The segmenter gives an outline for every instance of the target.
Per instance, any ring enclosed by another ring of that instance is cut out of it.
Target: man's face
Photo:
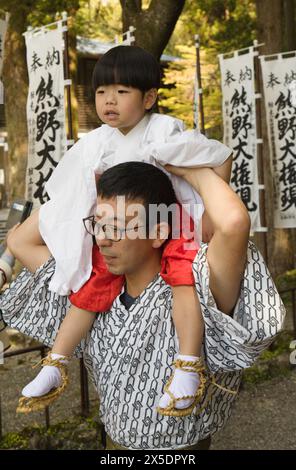
[[[143,268],[147,262],[155,252],[154,243],[154,239],[145,238],[146,222],[142,212],[140,218],[133,212],[134,204],[140,204],[143,210],[145,209],[141,200],[125,201],[123,205],[118,203],[118,199],[114,198],[106,199],[99,197],[95,216],[96,220],[99,224],[113,226],[117,229],[123,229],[130,228],[127,232],[123,233],[123,238],[119,241],[113,241],[107,238],[102,229],[96,238],[97,244],[110,272],[117,275],[125,274],[126,275],[133,275]]]

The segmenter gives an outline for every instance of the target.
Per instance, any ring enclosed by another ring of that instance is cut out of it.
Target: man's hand
[[[11,238],[16,230],[19,228],[20,224],[21,223],[18,223],[15,225],[10,229],[8,231],[6,235],[5,240],[6,247],[5,252],[13,256],[14,256],[14,252],[13,254],[10,244]]]
[[[186,179],[186,177],[193,168],[187,167],[180,167],[168,164],[166,165],[164,165],[164,167],[169,173],[182,177]]]

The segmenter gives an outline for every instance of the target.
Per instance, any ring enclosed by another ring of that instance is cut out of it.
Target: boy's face
[[[143,94],[141,90],[123,85],[119,85],[103,85],[97,88],[95,101],[97,114],[102,121],[112,127],[117,128],[124,134],[127,134],[144,116],[146,111],[152,107],[157,97],[157,90],[153,89],[149,90]]]

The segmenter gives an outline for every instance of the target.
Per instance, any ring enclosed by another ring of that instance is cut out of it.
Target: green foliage
[[[193,127],[193,110],[192,106],[194,91],[194,76],[195,72],[194,61],[194,47],[181,46],[176,46],[177,53],[183,58],[178,62],[171,62],[165,72],[164,84],[169,87],[160,89],[160,105],[168,110],[169,115],[171,113],[184,121],[188,127]]]
[[[292,371],[287,367],[283,368],[280,364],[272,361],[264,365],[256,365],[250,368],[245,370],[243,374],[243,384],[254,385],[269,380],[276,377],[285,377],[289,375]]]
[[[243,374],[243,382],[247,384],[256,384],[263,381],[271,379],[275,377],[286,376],[291,373],[291,367],[289,362],[290,348],[290,343],[294,338],[292,332],[282,331],[269,348],[262,353],[259,359],[252,367],[245,370]]]
[[[185,120],[186,124],[191,128],[193,123],[193,90],[195,74],[195,60],[194,35],[199,33],[201,48],[201,68],[205,121],[205,126],[211,137],[222,139],[222,116],[219,66],[217,54],[223,53],[249,46],[255,38],[255,6],[253,0],[227,0],[223,2],[219,0],[187,0],[184,10],[178,21],[173,35],[166,49],[166,53],[177,55],[183,59],[180,63],[175,62],[170,64],[165,74],[165,84],[171,87],[162,92],[160,104],[168,109],[168,113]]]
[[[47,449],[70,450],[87,450],[91,449],[96,450],[101,448],[100,435],[101,424],[98,422],[97,409],[92,416],[85,418],[78,416],[73,416],[68,420],[56,424],[51,426],[47,430],[45,427],[37,425],[25,427],[20,433],[6,433],[0,441],[0,449],[34,449],[43,450]]]
[[[165,71],[164,83],[169,88],[164,88],[160,90],[160,105],[168,109],[168,114],[171,114],[183,120],[186,124],[188,128],[192,128],[194,118],[193,113],[194,87],[196,72],[196,54],[194,46],[176,46],[176,48],[182,58],[179,62],[171,62]],[[204,111],[206,118],[205,126],[206,130],[212,129],[211,136],[221,139],[221,110],[220,105],[221,97],[219,75],[217,72],[217,65],[212,63],[206,56],[206,50],[201,50],[201,59],[203,64],[202,69],[203,105]]]
[[[256,17],[255,4],[254,0],[226,0],[222,2],[221,0],[187,0],[182,14],[179,19],[172,38],[170,42],[168,51],[174,54],[174,46],[181,43],[189,45],[194,45],[194,35],[199,34],[202,46],[207,49],[212,49],[217,53],[224,53],[231,50],[249,46],[255,36]]]
[[[276,280],[276,284],[279,290],[284,289],[286,289],[294,287],[296,288],[296,269],[291,270],[287,271],[286,272],[278,276]]]
[[[276,278],[276,285],[278,289],[280,292],[283,290],[291,288],[296,288],[296,269],[291,270],[287,271],[286,272],[280,275]],[[291,293],[287,292],[288,293],[281,294],[282,299],[286,306],[289,306],[291,303]]]
[[[79,8],[79,4],[85,2],[86,0],[60,0],[26,0],[22,1],[14,0],[0,0],[0,9],[11,13],[10,22],[11,27],[20,33],[24,32],[24,27],[31,26],[35,27],[55,21],[56,13],[58,12],[67,11],[69,15],[73,14]]]
[[[106,4],[99,0],[90,0],[82,3],[77,13],[75,20],[75,27],[77,34],[90,38],[94,38],[108,42],[114,41],[115,37],[121,35],[122,31],[122,27],[121,16],[122,12],[119,0],[109,0]]]
[[[96,38],[105,41],[113,41],[116,35],[121,35],[122,28],[121,15],[121,8],[119,0],[110,0],[106,3],[101,0],[28,0],[20,2],[17,0],[0,0],[0,10],[11,12],[10,23],[12,28],[22,33],[29,26],[38,27],[52,22],[61,17],[61,12],[66,11],[72,19],[72,27],[77,34],[91,38]]]
[[[270,347],[261,354],[260,359],[261,360],[265,361],[266,360],[271,360],[276,358],[285,353],[289,354],[290,350],[290,344],[293,339],[294,339],[293,334],[292,332],[284,330],[277,337]]]
[[[66,10],[69,16],[75,13],[78,9],[80,4],[79,0],[69,0],[71,1],[63,0],[35,0],[35,8],[29,13],[28,17],[28,21],[31,26],[36,27],[53,22],[56,18],[56,14]]]
[[[0,449],[26,449],[28,446],[28,438],[24,437],[22,433],[14,433],[10,432],[3,436],[2,440],[0,440]]]

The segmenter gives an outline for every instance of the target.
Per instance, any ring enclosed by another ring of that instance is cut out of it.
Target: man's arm
[[[214,231],[214,229],[213,224],[207,211],[205,211],[202,217],[202,241],[208,243],[211,239],[213,235]],[[213,168],[214,172],[223,179],[226,183],[230,182],[232,163],[232,155],[230,155],[225,162],[221,165],[217,167]]]
[[[219,309],[226,314],[230,314],[237,301],[241,282],[245,267],[250,225],[250,219],[247,211],[243,203],[232,189],[210,168],[194,168],[189,169],[174,167],[170,165],[166,165],[167,170],[184,178],[192,185],[201,196],[214,228],[214,234],[209,243],[207,257],[210,270],[210,288],[213,294]]]

